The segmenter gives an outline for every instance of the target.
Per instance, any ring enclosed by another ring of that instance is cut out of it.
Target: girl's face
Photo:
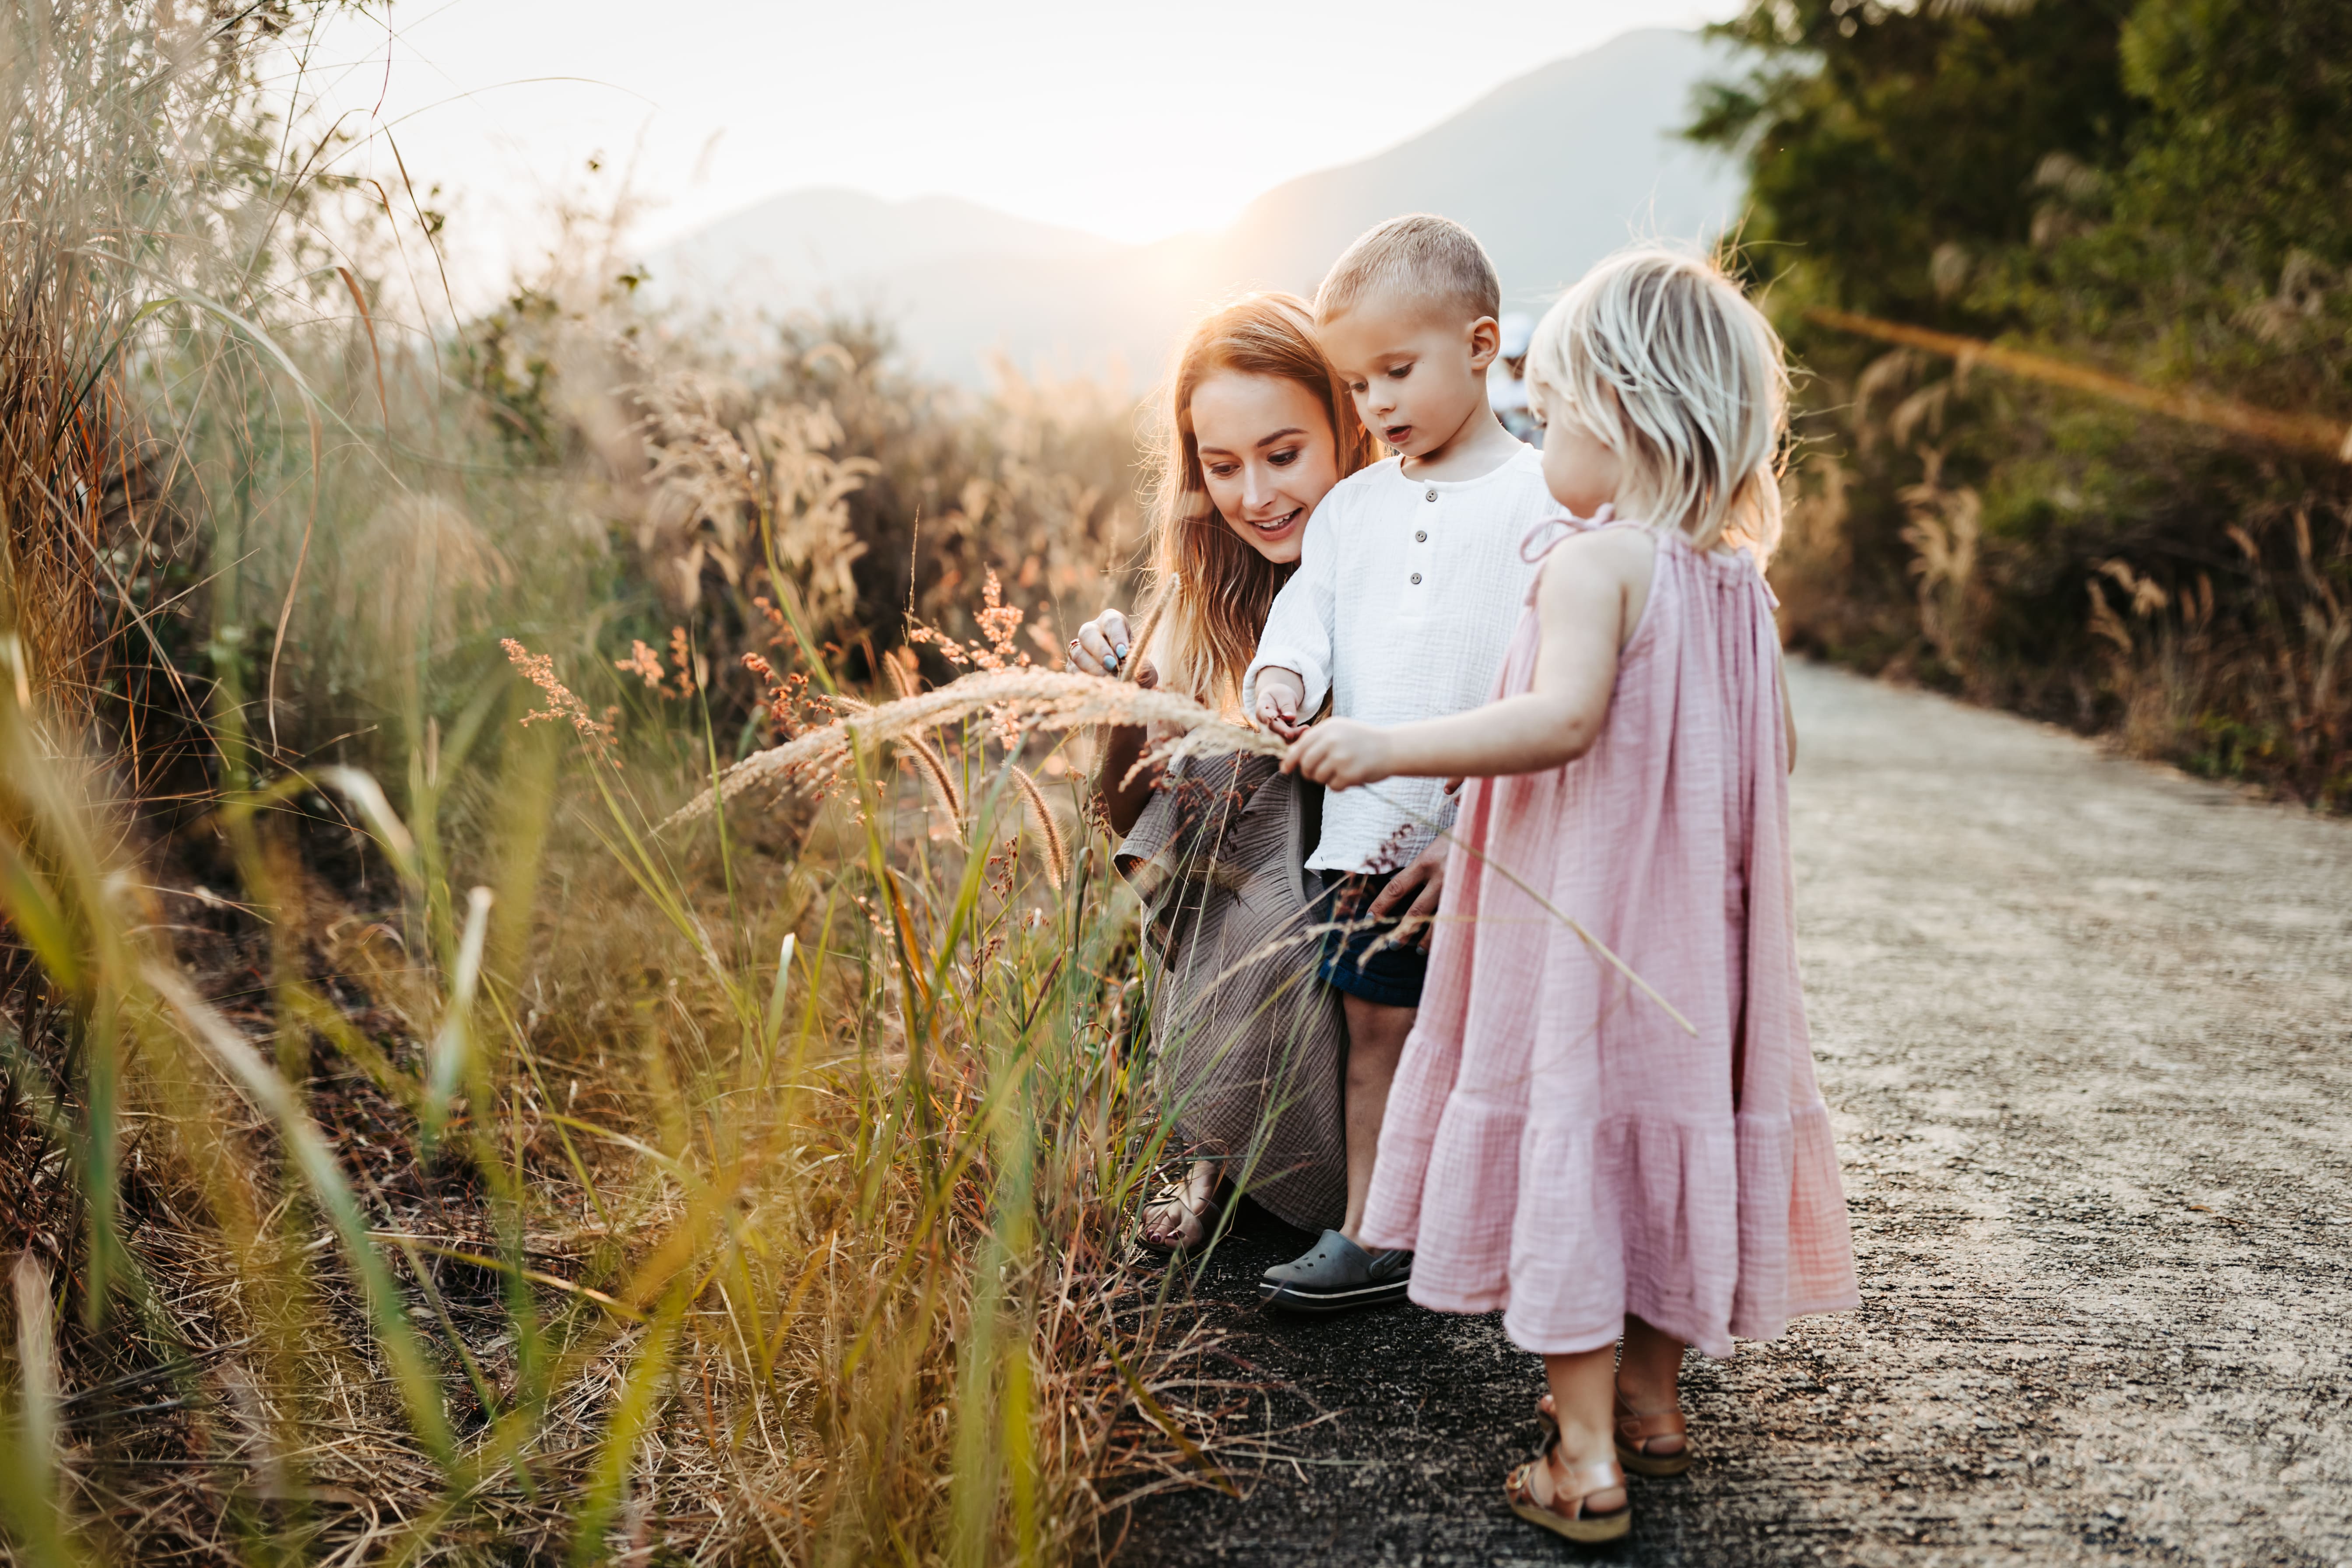
[[[1230,528],[1272,563],[1289,563],[1299,560],[1307,517],[1339,478],[1335,438],[1323,403],[1297,382],[1279,376],[1222,370],[1202,380],[1192,392],[1190,415],[1205,487],[1213,505]]]
[[[1541,468],[1550,495],[1575,517],[1589,518],[1615,499],[1622,476],[1621,458],[1581,422],[1559,410],[1558,395],[1539,387],[1531,387],[1531,405],[1545,431]]]

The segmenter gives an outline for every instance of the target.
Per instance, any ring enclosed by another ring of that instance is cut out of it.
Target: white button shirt
[[[1564,514],[1544,485],[1539,453],[1530,447],[1478,478],[1444,483],[1409,479],[1395,457],[1363,469],[1335,485],[1308,519],[1299,568],[1277,595],[1244,686],[1244,710],[1255,710],[1255,680],[1260,668],[1281,668],[1298,672],[1306,686],[1305,713],[1313,714],[1329,694],[1335,715],[1386,727],[1461,711],[1487,702],[1536,572],[1521,546],[1536,525]],[[1341,873],[1400,866],[1452,821],[1454,805],[1437,779],[1394,778],[1326,796],[1321,837],[1307,867]]]

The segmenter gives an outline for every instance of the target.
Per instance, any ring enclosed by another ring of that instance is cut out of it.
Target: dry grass
[[[0,1145],[15,1345],[0,1429],[0,1533],[14,1562],[1059,1562],[1094,1550],[1107,1478],[1223,1480],[1203,1447],[1243,1398],[1125,1261],[1123,1224],[1160,1150],[1138,1060],[1137,908],[1069,793],[1074,731],[1129,713],[1187,728],[1189,746],[1265,743],[1169,698],[1041,668],[1054,596],[1088,591],[1122,534],[1125,409],[1016,382],[984,410],[908,394],[856,351],[806,345],[742,375],[626,314],[608,279],[557,279],[446,342],[386,306],[396,262],[436,240],[342,208],[315,129],[258,121],[255,60],[304,25],[301,6],[196,17],[137,5],[66,12],[0,7],[12,84],[12,226],[0,235],[0,459],[11,569],[0,644]],[[1001,558],[1020,608],[991,580],[971,621],[983,670],[937,691],[876,646],[909,596],[866,574],[899,548],[920,463],[956,477],[918,607],[948,620]],[[178,783],[138,749],[156,689],[181,693]],[[794,763],[830,792],[711,807]],[[924,784],[868,765],[885,744],[916,759]]]
[[[746,758],[725,772],[713,788],[698,795],[670,821],[688,824],[709,816],[716,804],[752,790],[821,787],[846,769],[860,749],[886,742],[919,742],[924,732],[947,723],[984,716],[994,729],[1032,729],[1047,733],[1084,731],[1106,724],[1165,726],[1174,735],[1153,757],[1169,763],[1189,755],[1225,752],[1283,755],[1285,745],[1265,732],[1233,723],[1210,708],[1185,697],[1098,677],[1039,669],[1006,668],[976,671],[938,689],[877,706],[858,705],[848,716]],[[945,771],[934,754],[926,763]],[[1034,796],[1034,780],[1024,786]]]

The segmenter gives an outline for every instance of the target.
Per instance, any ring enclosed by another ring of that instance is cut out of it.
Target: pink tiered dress
[[[1786,742],[1771,595],[1747,552],[1702,553],[1665,534],[1643,616],[1624,647],[1603,732],[1585,757],[1547,773],[1472,782],[1461,807],[1423,1001],[1390,1097],[1362,1234],[1366,1245],[1415,1249],[1411,1300],[1445,1312],[1504,1310],[1506,1333],[1528,1351],[1571,1354],[1612,1343],[1628,1312],[1716,1357],[1730,1353],[1734,1338],[1777,1339],[1790,1318],[1858,1304],[1851,1239],[1828,1114],[1815,1082],[1795,953]],[[1540,639],[1532,593],[1498,681],[1498,697],[1529,689]],[[1567,922],[1573,918],[1670,1004],[1695,1033],[1630,982]]]

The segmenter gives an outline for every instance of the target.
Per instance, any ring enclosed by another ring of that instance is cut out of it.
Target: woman
[[[1315,841],[1319,796],[1264,757],[1202,759],[1163,777],[1136,764],[1153,738],[1127,726],[1105,733],[1097,799],[1122,843],[1118,864],[1145,889],[1160,962],[1150,1015],[1160,1088],[1171,1118],[1171,1149],[1193,1157],[1187,1174],[1145,1208],[1139,1239],[1159,1251],[1197,1246],[1213,1226],[1223,1189],[1244,1188],[1278,1217],[1312,1231],[1337,1224],[1348,1196],[1340,1081],[1344,1037],[1334,994],[1314,978],[1313,883],[1302,862]],[[1213,313],[1190,334],[1169,383],[1160,472],[1149,524],[1150,595],[1136,628],[1115,608],[1088,622],[1070,647],[1076,668],[1183,691],[1239,718],[1240,685],[1276,594],[1297,565],[1307,519],[1330,487],[1371,458],[1375,447],[1313,336],[1307,305],[1289,294],[1261,294]]]

